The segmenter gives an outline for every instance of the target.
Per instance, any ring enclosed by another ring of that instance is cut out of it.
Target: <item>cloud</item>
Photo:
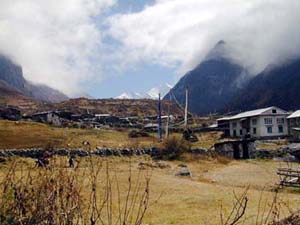
[[[42,83],[61,90],[70,95],[81,92],[80,84],[90,79],[101,70],[101,65],[96,63],[101,56],[102,42],[102,34],[95,22],[97,17],[106,9],[114,4],[116,0],[65,0],[55,1],[49,0],[45,1],[27,0],[0,0],[0,52],[10,56],[18,63],[22,65],[25,77],[33,82]]]
[[[127,62],[135,63],[141,61],[151,62],[171,66],[180,64],[179,73],[183,73],[191,69],[199,63],[213,46],[220,40],[226,40],[232,59],[247,67],[254,73],[261,71],[269,64],[276,64],[292,57],[300,57],[300,31],[299,27],[300,17],[300,0],[254,0],[248,1],[240,0],[156,0],[152,5],[145,7],[141,12],[115,15],[107,20],[109,35],[120,43],[119,53],[124,55]]]

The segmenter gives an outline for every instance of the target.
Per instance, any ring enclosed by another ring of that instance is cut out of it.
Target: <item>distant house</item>
[[[84,119],[83,118],[81,114],[72,114],[71,116],[71,120],[76,122],[80,122]]]
[[[153,132],[158,130],[158,124],[154,123],[148,123],[150,124],[146,124],[144,127],[144,130],[146,131],[150,131],[148,132],[152,131]]]
[[[300,110],[297,110],[289,116],[287,117],[289,129],[289,135],[294,139],[299,141],[300,139]]]
[[[55,113],[61,118],[67,120],[72,120],[72,114],[74,114],[70,111],[56,111]]]
[[[55,126],[61,126],[61,120],[57,113],[49,111],[50,112],[42,112],[36,113],[31,116],[32,120],[36,122],[45,123]]]
[[[21,120],[22,116],[20,110],[16,109],[17,108],[8,107],[6,108],[0,108],[0,118],[3,119],[16,121]]]
[[[110,117],[106,117],[104,120],[104,124],[107,125],[112,126],[110,127],[116,126],[120,124],[120,118],[116,116],[108,116]]]
[[[230,135],[230,117],[225,117],[217,119],[217,128],[220,128],[218,129],[224,132],[224,137],[229,137]]]
[[[106,118],[111,116],[111,114],[95,114],[95,116],[94,114],[95,118],[100,119]]]
[[[223,123],[225,127],[229,125],[229,133],[231,137],[243,138],[243,137],[247,136],[255,138],[266,138],[264,139],[270,138],[283,137],[288,135],[288,129],[287,118],[289,113],[279,108],[275,107],[270,107],[266,108],[258,109],[241,113],[234,116],[225,118],[218,120],[218,122]]]

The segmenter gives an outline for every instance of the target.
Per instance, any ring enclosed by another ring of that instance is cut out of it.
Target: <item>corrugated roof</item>
[[[232,118],[230,117],[223,117],[216,120],[219,121],[230,120]]]
[[[300,110],[298,110],[296,111],[286,118],[290,119],[300,117]]]
[[[239,119],[243,118],[256,116],[260,115],[265,112],[269,110],[275,108],[273,107],[269,107],[267,108],[258,109],[254,110],[248,111],[242,113],[236,114],[238,115],[233,116],[230,118],[231,120],[235,119]]]
[[[274,109],[280,110],[284,111],[285,114],[289,114],[283,110],[273,106],[271,107],[270,107],[248,111],[241,113],[231,117],[230,120],[234,120],[239,119],[251,117],[258,116],[269,110]]]

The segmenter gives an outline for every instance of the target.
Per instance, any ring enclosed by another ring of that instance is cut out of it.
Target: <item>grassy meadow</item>
[[[41,123],[25,122],[16,122],[0,120],[0,148],[21,148],[42,147],[49,143],[57,147],[63,147],[78,148],[82,147],[82,141],[88,140],[91,145],[91,148],[101,147],[120,148],[122,147],[133,148],[157,146],[157,134],[155,133],[150,134],[150,137],[134,138],[129,138],[128,136],[129,130],[108,130],[100,129],[102,130],[91,129],[83,130],[85,129],[65,128],[56,128]],[[220,138],[220,133],[216,132],[204,134],[198,134],[199,142],[191,144],[193,148],[199,147],[205,148],[209,148]],[[171,134],[171,136],[177,136],[181,137],[181,134]]]
[[[77,169],[68,168],[68,159],[63,157],[51,159],[52,170],[47,174],[50,176],[59,170],[64,174],[72,174],[76,180],[82,197],[82,203],[83,212],[87,214],[90,209],[87,205],[91,198],[91,168],[88,161],[92,159],[95,167],[101,167],[95,181],[99,191],[96,200],[100,206],[103,201],[107,188],[108,183],[111,187],[111,205],[102,211],[104,219],[108,219],[112,222],[102,224],[118,224],[118,204],[124,205],[128,196],[129,182],[128,178],[131,174],[132,190],[138,190],[130,194],[131,198],[142,195],[145,177],[150,177],[149,192],[149,202],[147,211],[141,224],[146,225],[210,225],[225,224],[223,219],[229,216],[234,205],[236,198],[241,195],[247,190],[247,197],[248,203],[245,213],[245,221],[241,224],[265,224],[260,220],[266,219],[275,196],[275,190],[279,181],[276,171],[278,167],[284,166],[286,164],[270,160],[255,160],[235,161],[222,158],[198,157],[187,154],[179,161],[167,161],[157,162],[146,156],[136,157],[114,157],[104,158],[98,157],[77,159]],[[123,147],[152,146],[157,144],[155,134],[147,138],[128,139],[128,131],[106,130],[88,130],[55,128],[42,124],[26,122],[18,122],[0,121],[0,148],[19,148],[42,147],[47,143],[51,143],[58,147],[82,147],[81,142],[88,139],[93,148],[97,146],[114,147]],[[46,176],[37,168],[33,159],[12,158],[0,164],[0,183],[4,184],[13,165],[15,165],[15,179],[25,181],[26,174],[35,177],[37,182]],[[270,217],[274,216],[281,218],[288,216],[291,210],[295,211],[300,210],[300,191],[296,189],[285,189],[279,191],[275,206],[280,208],[280,215],[270,213]],[[219,139],[220,133],[211,133],[198,135],[200,141],[192,146],[209,148]],[[191,177],[185,177],[175,176],[176,173],[186,167],[191,171]],[[111,217],[106,212],[110,210],[114,212]],[[110,165],[108,170],[103,169],[103,165]],[[106,176],[111,176],[111,181],[107,182]],[[137,212],[133,210],[133,214],[129,217],[134,217]],[[138,200],[129,205],[136,205]],[[142,181],[140,186],[135,182]],[[299,164],[292,164],[296,168]],[[177,136],[181,134],[171,134]],[[146,166],[141,167],[141,163]]]
[[[124,204],[128,187],[128,179],[131,172],[133,187],[139,176],[142,182],[146,173],[151,177],[150,182],[149,208],[146,213],[142,224],[161,225],[194,225],[205,224],[210,225],[221,224],[220,220],[221,211],[225,217],[229,215],[234,204],[235,197],[240,195],[249,187],[247,194],[249,201],[245,216],[246,220],[243,224],[255,224],[260,204],[261,210],[259,218],[265,218],[268,212],[267,208],[271,205],[274,195],[273,189],[278,181],[276,174],[276,168],[280,166],[278,162],[262,161],[239,161],[221,162],[216,159],[195,159],[185,162],[192,173],[192,177],[188,178],[177,177],[173,175],[180,170],[179,166],[183,162],[176,161],[168,162],[164,162],[165,166],[164,168],[152,166],[145,170],[140,170],[139,163],[143,162],[152,163],[150,158],[144,157],[134,157],[130,158],[122,157],[112,157],[107,159],[101,158],[94,158],[95,165],[102,165],[108,161],[111,177],[117,177],[118,184],[114,179],[111,183],[114,190],[112,194],[114,212],[117,212],[117,200],[116,183],[120,192],[120,197],[122,204]],[[288,209],[299,210],[300,206],[300,194],[295,190],[285,190],[278,193],[278,200],[282,208],[280,218],[288,216]],[[89,201],[91,190],[88,184],[90,167],[88,167],[87,158],[80,159],[79,168],[74,172],[80,184],[85,201]],[[31,171],[31,174],[35,174],[37,169],[33,169],[35,166],[34,161],[30,159],[15,159],[18,165],[16,169],[18,176],[26,174],[26,171]],[[53,170],[60,168],[67,173],[72,173],[72,169],[67,168],[67,158],[56,159],[56,165]],[[0,165],[0,180],[4,179],[14,160],[12,160]],[[105,174],[105,170],[101,170],[97,182],[97,187],[102,191],[106,189]],[[99,194],[98,199],[99,205],[103,199],[104,194]],[[264,213],[263,211],[264,206],[266,208]],[[117,220],[117,216],[112,219]]]

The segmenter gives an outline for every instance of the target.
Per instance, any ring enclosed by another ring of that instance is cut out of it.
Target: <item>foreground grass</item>
[[[243,224],[254,224],[258,210],[259,201],[261,201],[261,212],[264,204],[270,205],[274,195],[272,191],[278,181],[275,171],[280,164],[269,161],[235,161],[223,163],[215,159],[195,159],[188,162],[163,162],[170,166],[163,169],[153,167],[149,172],[151,173],[150,192],[150,207],[147,213],[143,224],[156,225],[194,225],[205,224],[209,225],[220,224],[220,219],[221,205],[226,216],[229,214],[233,204],[234,196],[234,192],[238,195],[244,191],[246,187],[251,186],[248,192],[249,204],[246,213],[247,221]],[[117,175],[123,199],[126,195],[126,189],[128,182],[129,169],[128,164],[129,158],[115,157],[106,159],[100,158],[95,159],[99,163],[108,159],[112,173]],[[280,205],[283,209],[281,217],[288,215],[285,205],[288,205],[291,209],[295,210],[299,209],[300,195],[296,193],[291,193],[281,192],[278,197],[284,204]],[[141,157],[134,157],[130,159],[131,163],[131,171],[136,179],[139,170],[137,165],[141,162],[149,161],[152,159]],[[173,175],[181,168],[177,165],[185,163],[192,172],[192,178],[181,178]],[[18,173],[23,173],[30,168],[34,168],[34,161],[26,159],[18,159]],[[88,174],[89,169],[87,165],[86,159],[82,159],[80,164],[79,179],[83,185],[88,181],[88,177],[81,174]],[[2,179],[11,162],[0,165],[0,179]],[[67,159],[61,157],[59,166],[63,167],[67,165]],[[99,178],[97,185],[102,188],[104,184],[101,174]],[[83,188],[85,197],[88,198],[90,193],[88,188]],[[64,170],[70,170],[68,167]]]

